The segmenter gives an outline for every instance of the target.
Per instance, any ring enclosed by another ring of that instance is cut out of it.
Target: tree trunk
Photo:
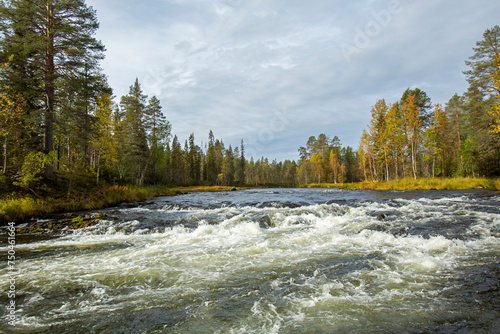
[[[71,135],[68,135],[67,152],[67,167],[69,170],[72,166],[71,161]]]
[[[46,153],[49,153],[54,150],[53,133],[54,98],[55,94],[54,79],[55,70],[54,61],[54,37],[52,28],[53,24],[53,9],[52,0],[47,0],[46,4],[47,14],[46,31],[47,43],[45,53],[45,96],[46,101],[45,116],[45,142],[44,144]],[[53,164],[45,164],[45,176],[51,178],[54,176],[53,171]]]
[[[403,179],[406,179],[406,166],[405,162],[406,158],[403,153],[402,167],[403,169]]]
[[[96,185],[99,186],[100,169],[100,164],[101,150],[99,150],[99,152],[97,156],[97,166]]]
[[[459,115],[457,111],[456,114],[456,123],[457,127],[458,145],[458,150],[460,153],[460,168],[463,175],[463,155],[461,152],[461,139],[460,132],[459,119]]]
[[[412,151],[411,153],[412,165],[412,170],[414,177],[414,179],[417,179],[416,160],[416,147],[415,143],[412,143],[411,147]]]
[[[7,151],[8,137],[6,134],[5,137],[3,145],[3,152],[4,158],[3,165],[3,169],[2,173],[5,174],[6,174],[7,166]]]
[[[140,173],[140,177],[138,181],[138,186],[142,186],[144,183],[145,178],[147,170],[151,160],[151,153],[150,156],[148,158],[144,167]]]
[[[395,166],[395,172],[396,180],[398,180],[399,176],[399,167],[398,162],[399,156],[396,151]]]
[[[386,180],[389,181],[389,170],[387,157],[387,153],[385,150],[384,154],[385,153],[386,171]]]
[[[84,91],[84,99],[85,107],[84,120],[83,131],[84,139],[83,137],[84,143],[84,166],[88,166],[89,146],[88,140],[89,126],[89,109],[88,76],[88,64],[85,64],[85,68]]]
[[[433,157],[432,172],[432,178],[435,178],[435,157]]]
[[[61,137],[62,137],[60,133],[57,138],[57,160],[56,169],[59,170],[60,168],[61,153],[62,149],[61,141],[62,141]]]

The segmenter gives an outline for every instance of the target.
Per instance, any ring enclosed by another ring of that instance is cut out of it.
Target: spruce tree
[[[210,129],[209,136],[208,147],[206,161],[206,181],[210,184],[215,184],[217,179],[218,174],[217,167],[216,147],[215,138],[213,133]]]
[[[246,183],[245,176],[245,171],[247,163],[246,164],[245,155],[244,142],[242,138],[240,145],[240,157],[238,161],[237,172],[236,178],[241,185],[243,185]]]
[[[120,141],[120,153],[124,158],[129,180],[141,185],[144,183],[150,161],[150,152],[148,146],[146,128],[146,119],[147,115],[146,102],[147,96],[143,94],[141,87],[137,78],[135,82],[130,88],[129,94],[121,98],[120,106],[124,115],[121,126]]]
[[[198,184],[200,181],[201,175],[201,158],[199,153],[200,149],[196,144],[195,146],[195,140],[193,132],[189,137],[189,151],[187,157],[188,162],[189,177],[189,181],[194,184]]]
[[[155,178],[158,172],[158,162],[163,152],[165,151],[166,145],[170,138],[171,132],[171,126],[162,112],[162,107],[157,97],[153,96],[149,101],[145,111],[145,119],[144,124],[146,129],[148,142],[151,152],[152,168],[155,176]]]

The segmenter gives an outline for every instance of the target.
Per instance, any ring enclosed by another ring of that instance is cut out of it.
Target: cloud
[[[421,87],[436,102],[444,103],[456,92],[460,93],[466,89],[466,83],[461,72],[475,42],[481,38],[484,30],[496,24],[500,4],[486,0],[476,2],[443,0],[430,2],[413,0],[364,1],[320,0],[312,2],[273,0],[263,1],[231,0],[153,0],[146,4],[128,0],[109,0],[105,2],[90,0],[89,4],[96,7],[101,25],[100,36],[108,50],[103,66],[117,95],[124,95],[137,76],[147,95],[158,95],[175,132],[182,140],[194,132],[198,141],[205,141],[210,129],[228,145],[238,146],[242,137],[257,157],[262,156],[297,159],[297,148],[303,145],[309,136],[321,133],[339,137],[345,145],[357,146],[363,129],[369,121],[371,106],[382,97],[391,102],[397,100],[407,87]]]

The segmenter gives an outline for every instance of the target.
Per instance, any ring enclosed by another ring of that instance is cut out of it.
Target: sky
[[[106,47],[106,56],[101,65],[118,100],[129,92],[129,87],[138,79],[146,95],[160,99],[164,114],[172,125],[172,131],[182,143],[193,133],[198,146],[207,143],[209,130],[227,146],[239,146],[244,139],[246,157],[298,160],[298,147],[305,145],[309,137],[323,133],[331,137],[338,136],[342,144],[357,149],[363,131],[371,119],[371,107],[382,97],[389,103],[398,101],[407,88],[421,88],[436,103],[445,104],[456,93],[461,94],[467,90],[467,82],[462,72],[467,69],[465,62],[473,53],[473,48],[486,30],[500,24],[500,0],[349,0],[127,0],[87,0],[86,4],[96,9],[100,27],[96,35]]]

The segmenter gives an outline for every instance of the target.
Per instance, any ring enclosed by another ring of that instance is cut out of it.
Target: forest
[[[11,0],[0,4],[0,139],[1,145],[0,186],[3,191],[16,191],[21,188],[30,193],[37,183],[64,179],[70,192],[73,180],[83,174],[92,176],[94,184],[147,185],[292,185],[314,183],[339,183],[425,177],[486,176],[500,176],[500,26],[488,29],[473,49],[473,54],[466,62],[468,69],[465,74],[470,88],[462,95],[455,95],[444,105],[433,105],[427,93],[417,88],[407,88],[399,101],[387,102],[382,98],[374,103],[371,112],[372,118],[361,138],[359,148],[343,147],[339,137],[322,134],[310,137],[305,146],[298,149],[299,160],[271,161],[267,158],[246,157],[243,139],[238,147],[227,146],[210,131],[205,145],[197,144],[194,133],[184,143],[171,131],[172,127],[164,115],[161,102],[157,97],[144,95],[139,80],[131,84],[129,93],[117,101],[99,64],[105,54],[105,46],[94,37],[99,25],[95,11],[82,0],[52,1]]]

